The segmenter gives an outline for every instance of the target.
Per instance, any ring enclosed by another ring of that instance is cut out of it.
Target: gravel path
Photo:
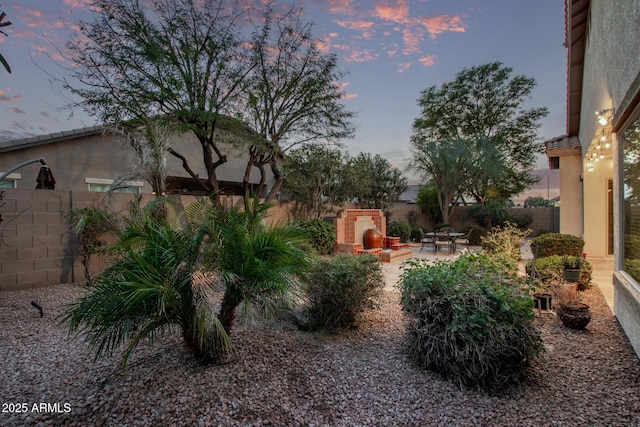
[[[640,426],[640,363],[597,288],[587,291],[584,299],[592,307],[592,320],[585,332],[564,329],[550,313],[535,319],[541,328],[547,349],[546,360],[536,363],[533,382],[495,396],[481,392],[461,390],[434,374],[415,368],[403,354],[405,335],[397,290],[385,290],[381,308],[366,315],[359,329],[332,335],[303,333],[286,323],[262,324],[236,328],[233,337],[237,358],[223,365],[200,366],[185,352],[178,333],[157,340],[154,347],[144,345],[134,353],[127,373],[117,372],[117,357],[93,362],[82,340],[71,340],[55,319],[64,304],[84,292],[78,285],[62,285],[48,288],[0,293],[0,393],[2,426],[41,425],[80,426],[211,426],[260,425],[359,426],[369,425],[466,426],[581,426]],[[36,309],[29,305],[35,299],[44,306],[44,317],[40,318]]]

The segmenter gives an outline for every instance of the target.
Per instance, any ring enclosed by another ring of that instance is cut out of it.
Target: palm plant
[[[179,328],[185,342],[200,361],[215,361],[233,353],[229,337],[237,306],[244,301],[286,293],[307,261],[306,255],[298,246],[297,229],[286,224],[268,228],[261,225],[265,207],[252,205],[253,209],[245,212],[235,208],[220,207],[203,200],[186,207],[184,215],[157,215],[152,207],[133,219],[129,220],[111,249],[118,259],[94,279],[94,285],[87,294],[71,304],[62,318],[74,333],[86,332],[90,344],[96,351],[95,358],[111,354],[124,345],[125,349],[122,363],[125,368],[130,354],[142,340]],[[210,291],[218,284],[226,287],[220,311],[216,316],[210,303]]]
[[[291,296],[291,291],[299,285],[299,280],[306,271],[310,261],[307,253],[302,249],[306,244],[303,231],[299,225],[280,223],[267,227],[263,222],[264,215],[270,205],[258,203],[257,199],[245,201],[246,211],[241,211],[235,208],[220,207],[216,209],[217,241],[220,245],[217,254],[216,267],[225,285],[225,292],[218,317],[226,331],[230,334],[237,308],[243,303],[262,303],[265,308],[274,307],[273,301],[281,301],[283,297]]]

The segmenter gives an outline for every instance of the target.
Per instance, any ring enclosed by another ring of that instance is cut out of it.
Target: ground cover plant
[[[245,210],[215,205],[204,199],[188,206],[182,216],[165,209],[158,211],[157,206],[169,202],[161,200],[146,206],[138,217],[127,220],[126,225],[110,249],[116,261],[97,276],[86,294],[69,305],[62,318],[72,332],[85,335],[97,358],[107,356],[124,347],[122,362],[124,368],[130,355],[142,340],[178,329],[187,345],[197,359],[207,362],[219,360],[232,353],[230,335],[237,307],[244,302],[264,303],[285,296],[298,281],[298,276],[304,273],[307,263],[307,254],[301,249],[302,241],[299,227],[283,224],[268,227],[261,224],[268,206],[248,203],[253,209]],[[224,292],[219,311],[215,313],[210,296],[217,286]]]
[[[402,310],[408,317],[409,354],[422,366],[440,374],[463,387],[479,388],[492,390],[505,384],[522,382],[526,377],[527,369],[543,350],[540,333],[533,324],[532,300],[528,293],[528,289],[506,270],[502,262],[482,254],[464,254],[454,261],[439,261],[432,265],[416,260],[408,262],[399,282]]]
[[[358,316],[367,309],[373,308],[384,287],[384,280],[379,259],[373,255],[337,254],[331,257],[318,259],[310,271],[307,280],[306,293],[308,302],[306,311],[311,329],[335,329],[349,327],[356,325]]]

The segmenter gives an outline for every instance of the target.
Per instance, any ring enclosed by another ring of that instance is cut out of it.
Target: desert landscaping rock
[[[433,373],[415,367],[404,354],[405,332],[398,292],[388,285],[378,309],[367,313],[358,328],[333,335],[303,332],[287,321],[238,324],[232,337],[237,355],[224,364],[201,366],[188,355],[178,332],[157,339],[153,346],[144,343],[134,354],[124,374],[119,368],[117,355],[94,362],[87,345],[81,339],[70,337],[56,319],[66,304],[85,291],[81,285],[65,284],[48,288],[0,293],[0,352],[2,356],[0,394],[3,410],[0,414],[1,426],[41,425],[46,426],[354,426],[374,425],[459,426],[564,426],[640,426],[640,363],[597,287],[584,294],[584,301],[591,306],[592,320],[582,332],[563,327],[552,314],[541,314],[535,319],[542,331],[547,351],[544,360],[535,362],[530,382],[495,395],[480,391],[462,390]],[[30,304],[33,299],[43,306],[44,317]],[[27,412],[16,412],[16,404],[27,404]]]

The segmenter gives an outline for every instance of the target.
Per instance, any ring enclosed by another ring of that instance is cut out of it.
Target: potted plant
[[[584,329],[591,319],[591,313],[587,304],[580,302],[577,290],[577,286],[573,285],[568,285],[560,289],[556,292],[556,296],[558,303],[557,315],[562,322],[564,326],[574,329]]]
[[[579,282],[584,261],[584,259],[580,256],[563,256],[563,270],[564,280],[568,282],[574,283]]]

